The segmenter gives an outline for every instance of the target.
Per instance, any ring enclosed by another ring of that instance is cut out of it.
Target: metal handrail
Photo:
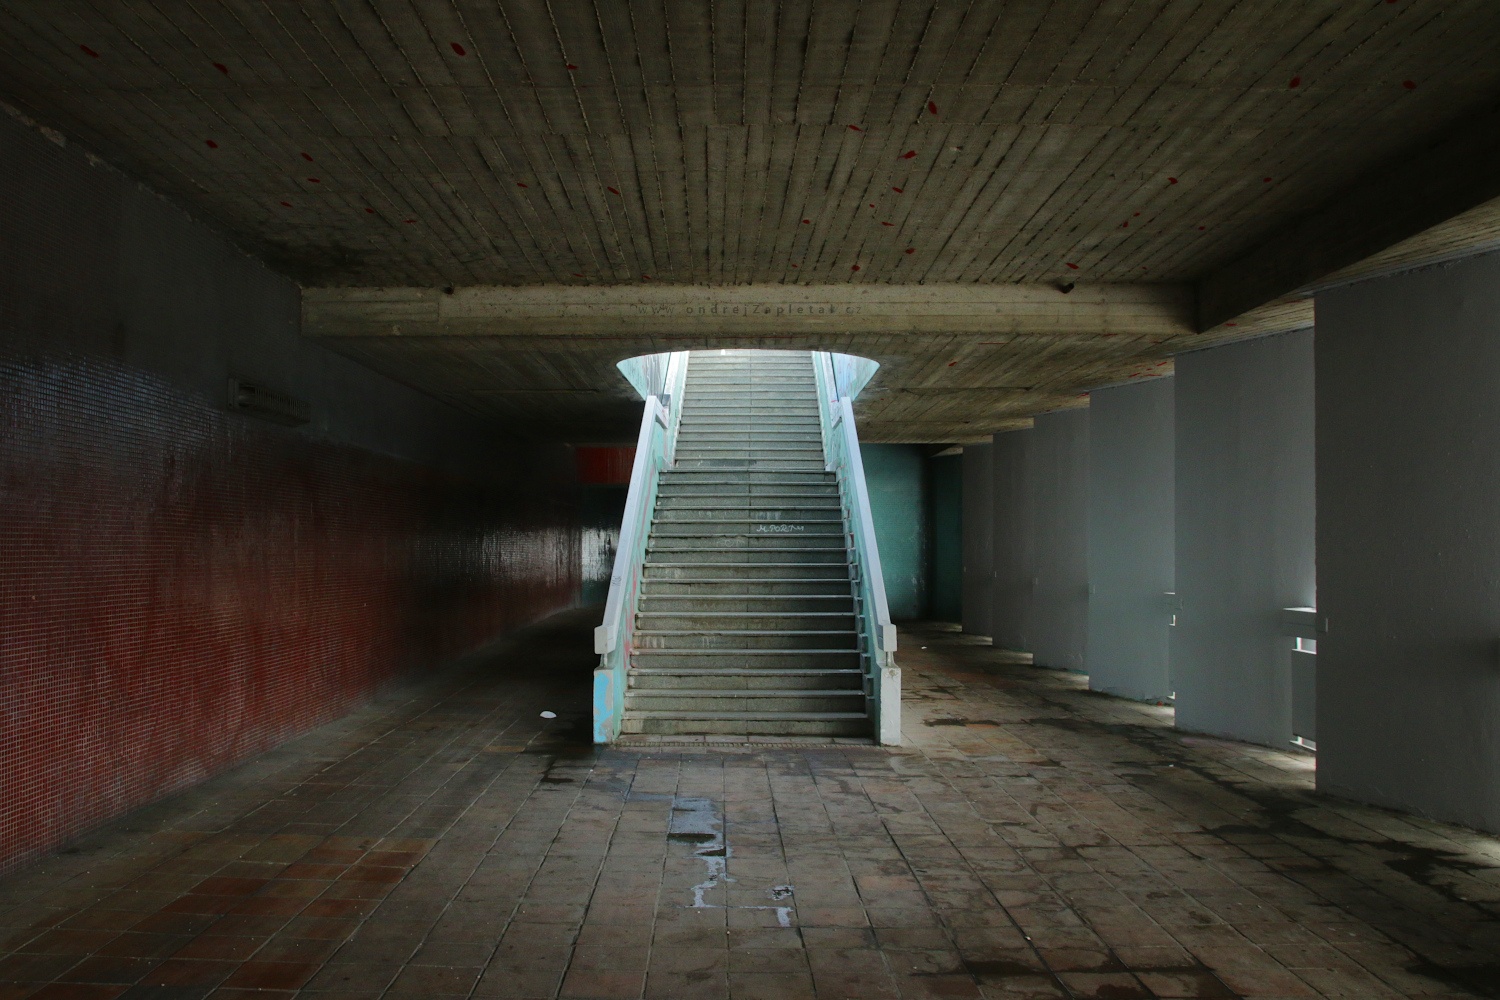
[[[594,631],[594,646],[601,659],[594,673],[593,710],[594,743],[608,743],[619,737],[624,710],[624,699],[643,567],[662,471],[673,464],[682,408],[681,401],[688,359],[687,352],[672,352],[669,357],[662,391],[646,398],[603,621]]]
[[[900,743],[900,669],[893,658],[897,645],[897,630],[891,621],[850,396],[840,392],[831,354],[824,352],[813,352],[827,470],[837,475],[845,520],[851,542],[850,551],[859,602],[860,631],[866,659],[866,689],[875,711],[877,738],[882,745]]]

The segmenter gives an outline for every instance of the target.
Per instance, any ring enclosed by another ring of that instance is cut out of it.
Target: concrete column
[[[1307,331],[1250,341],[1179,356],[1176,365],[1176,581],[1181,607],[1170,650],[1178,727],[1274,746],[1286,746],[1291,738],[1291,639],[1284,635],[1279,609],[1315,603],[1313,335]]]
[[[1445,267],[1376,280],[1318,294],[1317,430],[1319,609],[1329,629],[1317,639],[1318,788],[1328,792],[1500,832],[1500,256],[1492,255]]]
[[[1035,665],[1083,671],[1088,627],[1088,577],[1089,411],[1083,408],[1038,416],[1033,433],[1032,522],[1034,532],[1031,646]]]
[[[1090,603],[1086,665],[1091,689],[1138,700],[1159,702],[1172,693],[1169,665],[1170,618],[1161,595],[1174,589],[1174,380],[1155,379],[1091,393],[1089,416],[1090,483],[1088,513]]]
[[[924,526],[929,536],[927,572],[928,578],[928,617],[934,621],[962,623],[962,563],[963,559],[962,490],[962,456],[956,454],[930,457],[926,463],[929,523]]]
[[[992,539],[994,574],[991,623],[993,645],[1002,649],[1027,650],[1031,648],[1031,627],[1034,578],[1034,542],[1032,490],[1032,448],[1034,431],[1029,429],[998,433],[992,438]]]
[[[963,567],[962,572],[962,628],[964,632],[987,636],[991,635],[991,623],[993,584],[993,522],[991,444],[965,445],[961,458],[962,466]]]

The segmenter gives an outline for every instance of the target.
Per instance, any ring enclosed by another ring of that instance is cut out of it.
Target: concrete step
[[[711,470],[681,469],[663,471],[657,497],[669,497],[695,495],[726,495],[815,496],[840,497],[840,491],[833,474],[825,472],[806,473],[802,472],[777,473],[766,469],[750,473],[731,473],[722,471],[716,475]]]
[[[648,543],[648,557],[690,552],[717,553],[726,562],[739,561],[746,554],[758,553],[785,559],[791,556],[808,561],[826,561],[826,557],[811,558],[813,553],[835,553],[840,561],[844,561],[848,551],[841,535],[791,534],[739,535],[707,535],[699,533],[686,535],[653,534]],[[660,561],[674,561],[669,558]]]
[[[838,487],[835,483],[801,483],[785,484],[758,482],[750,483],[695,483],[674,480],[662,482],[658,492],[658,503],[667,505],[697,503],[710,505],[736,503],[771,506],[787,503],[838,503],[841,499]]]
[[[734,402],[748,401],[755,402],[807,401],[816,399],[816,391],[812,380],[790,384],[781,379],[770,378],[757,382],[728,382],[710,383],[689,381],[686,388],[686,396],[695,403]]]
[[[642,598],[707,597],[757,598],[762,597],[829,597],[852,598],[852,587],[846,573],[840,576],[807,579],[785,578],[761,579],[725,576],[702,579],[663,579],[644,575],[641,585]]]
[[[781,380],[793,380],[815,382],[815,373],[811,366],[786,365],[745,367],[690,365],[687,375],[689,382],[720,381]]]
[[[692,427],[685,424],[676,436],[676,448],[815,448],[822,452],[823,436],[815,426],[810,429],[755,431],[713,427]]]
[[[772,468],[786,467],[800,469],[805,467],[815,471],[827,468],[823,449],[796,445],[767,445],[752,447],[726,447],[680,442],[675,453],[674,467],[678,467],[708,464],[712,467],[759,467],[768,465]]]
[[[663,612],[689,613],[752,612],[781,615],[808,612],[842,612],[852,616],[854,612],[854,601],[851,593],[818,595],[798,594],[661,594],[653,592],[641,595],[639,610],[646,613]]]
[[[705,508],[701,507],[658,508],[656,522],[662,524],[676,523],[681,524],[831,524],[843,527],[842,510],[835,506],[821,508],[752,507],[745,505],[736,507]]]
[[[730,537],[757,539],[763,536],[788,537],[817,537],[842,538],[846,533],[842,519],[813,519],[786,521],[740,517],[705,518],[700,516],[690,521],[683,518],[653,519],[652,536],[658,539],[689,537],[719,538]]]
[[[752,406],[745,403],[738,405],[709,406],[686,401],[682,405],[682,423],[686,424],[701,420],[725,420],[754,421],[771,420],[792,423],[803,421],[809,424],[817,420],[817,403],[762,403]]]
[[[779,558],[748,561],[738,555],[728,556],[723,552],[716,550],[724,558],[719,560],[699,559],[688,561],[674,561],[666,555],[647,560],[643,566],[643,583],[668,582],[687,583],[708,580],[731,579],[748,583],[754,581],[819,582],[838,581],[849,582],[849,571],[847,556],[832,562],[820,556],[816,559],[801,558],[802,553],[792,553],[800,558],[791,561],[786,553],[774,553]]]
[[[639,611],[636,617],[637,631],[715,634],[722,632],[783,632],[852,631],[856,628],[855,614],[850,606],[840,610],[799,611],[786,613],[774,612],[702,610],[680,611]]]
[[[863,690],[843,690],[823,691],[799,690],[785,691],[695,689],[628,689],[625,694],[626,710],[640,713],[681,712],[700,718],[727,712],[738,712],[810,715],[824,715],[834,713],[865,713],[866,697]]]
[[[699,459],[677,460],[672,469],[677,472],[699,472],[732,475],[758,473],[815,473],[823,470],[824,464],[822,460],[811,461],[803,459],[780,460],[774,459],[759,459],[748,464],[739,459],[724,458],[720,459]]]
[[[852,737],[871,736],[872,724],[867,715],[851,713],[802,715],[793,713],[765,714],[750,712],[716,713],[712,716],[675,712],[628,712],[622,723],[622,734],[638,735],[685,736],[691,735],[800,736]]]
[[[747,458],[739,455],[725,454],[714,456],[679,452],[675,459],[673,467],[674,471],[690,471],[694,470],[732,472],[736,471],[797,472],[818,472],[826,470],[825,461],[821,454],[802,456],[777,457],[768,455]]]
[[[723,538],[744,538],[746,544],[759,544],[763,540],[795,540],[799,538],[823,538],[818,544],[832,544],[832,539],[845,537],[843,519],[803,520],[754,520],[748,517],[738,519],[654,520],[651,526],[651,541],[663,541],[669,538],[705,538],[705,544],[724,545]]]
[[[628,674],[630,690],[757,690],[774,691],[831,690],[864,692],[863,673],[857,669],[780,668],[776,669],[761,669],[750,667],[699,668],[684,667],[678,668],[644,667],[632,666]]]
[[[765,495],[743,494],[739,495],[725,494],[702,496],[663,496],[658,492],[658,511],[708,511],[731,510],[747,511],[802,510],[813,512],[841,512],[842,508],[836,489],[828,489],[817,495],[784,493]]]
[[[755,412],[758,417],[757,424],[774,424],[783,418],[798,424],[809,423],[819,418],[818,402],[815,393],[789,395],[783,392],[762,394],[753,392],[704,394],[695,395],[690,389],[684,397],[684,415],[691,411],[702,417],[713,417],[718,411],[739,412]]]
[[[776,403],[761,403],[732,406],[728,404],[705,405],[684,401],[682,426],[727,426],[737,418],[733,414],[742,411],[755,411],[753,422],[738,424],[741,428],[790,430],[804,433],[815,428],[821,431],[821,421],[816,402],[787,399]],[[689,408],[696,408],[698,412],[689,414]]]
[[[742,648],[694,648],[636,649],[631,656],[632,669],[741,669],[763,671],[783,669],[833,669],[862,671],[861,653],[853,649],[808,648],[788,649]]]
[[[724,571],[725,567],[784,564],[790,562],[840,567],[847,572],[849,561],[848,549],[842,547],[794,548],[763,549],[759,548],[683,547],[665,546],[659,549],[648,548],[645,565],[647,569],[662,568],[687,564],[713,565]]]
[[[773,483],[783,485],[820,485],[837,483],[836,475],[825,468],[808,470],[778,470],[764,469],[742,470],[667,469],[662,472],[663,481],[669,483],[712,482],[742,485],[748,483]]]
[[[681,462],[685,459],[742,459],[752,462],[757,459],[795,459],[823,464],[823,446],[809,441],[782,442],[767,441],[739,444],[726,444],[716,441],[677,441],[676,446],[676,461]]]
[[[773,650],[829,649],[857,651],[857,635],[853,630],[822,629],[785,630],[781,629],[724,629],[708,632],[692,629],[638,628],[634,632],[637,650],[677,649],[684,650],[715,649],[750,649]]]

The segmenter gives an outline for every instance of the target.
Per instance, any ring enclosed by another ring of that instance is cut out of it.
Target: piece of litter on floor
[[[557,718],[556,713],[549,711],[544,711],[540,713],[540,717],[546,719],[553,719]]]

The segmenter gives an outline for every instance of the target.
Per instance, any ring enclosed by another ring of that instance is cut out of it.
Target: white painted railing
[[[602,657],[594,673],[593,706],[594,742],[611,743],[620,733],[643,565],[662,471],[673,463],[680,422],[688,353],[673,352],[669,355],[660,391],[647,395],[603,621],[594,631],[595,651]]]
[[[882,744],[899,744],[901,737],[901,674],[893,656],[897,645],[896,627],[891,623],[850,395],[840,389],[834,357],[826,352],[813,352],[820,407],[820,419],[828,470],[837,474],[845,522],[850,534],[850,550],[858,602],[859,628],[866,688],[875,718],[877,739]]]

